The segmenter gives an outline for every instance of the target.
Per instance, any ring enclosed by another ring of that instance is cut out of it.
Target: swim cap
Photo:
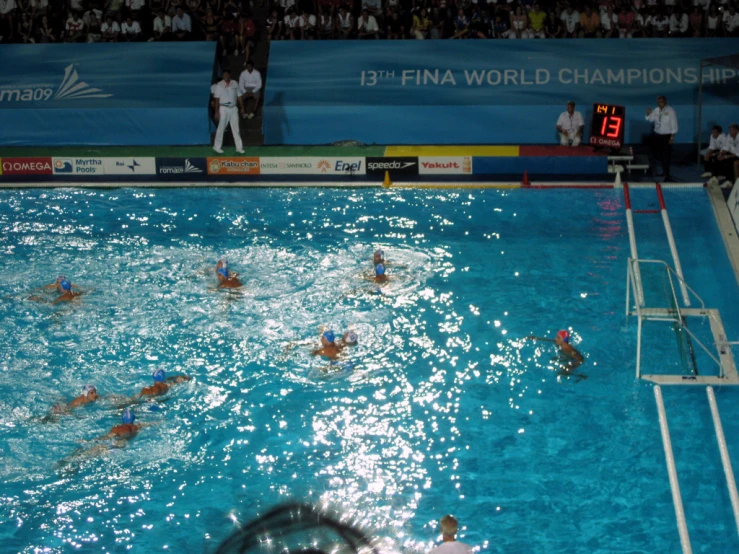
[[[123,413],[122,416],[122,422],[125,424],[133,424],[135,420],[135,416],[132,411],[128,408],[126,408]]]
[[[557,334],[557,336],[561,338],[564,343],[569,343],[570,337],[570,333],[566,330],[560,330]]]
[[[322,336],[326,339],[326,341],[330,343],[334,343],[335,339],[335,335],[333,331],[329,330],[324,332]]]
[[[219,260],[219,264],[220,263],[222,268],[227,268],[228,266],[228,264],[227,259],[223,258]]]
[[[71,284],[68,280],[64,279],[59,283],[63,291],[70,291],[71,289]]]
[[[82,395],[87,396],[92,392],[96,392],[96,387],[93,385],[85,385],[82,390]]]
[[[378,256],[382,258],[384,258],[384,251],[382,250],[376,250],[374,254],[374,256]]]
[[[384,275],[385,273],[385,269],[384,265],[380,263],[375,266],[376,275]]]
[[[226,278],[228,278],[228,270],[223,267],[217,270],[217,274],[219,274]]]
[[[349,331],[344,334],[344,342],[349,345],[353,345],[357,343],[358,338],[356,333],[353,331]]]
[[[157,382],[163,382],[165,378],[165,372],[163,369],[159,368],[158,369],[154,371],[153,376],[154,381]]]
[[[65,277],[64,275],[59,275],[56,280],[57,283],[59,283],[67,279]]]

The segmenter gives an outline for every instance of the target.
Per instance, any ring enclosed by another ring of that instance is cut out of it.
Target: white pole
[[[708,397],[715,429],[720,451],[723,467],[725,474],[736,525],[739,534],[739,497],[726,442],[715,397],[712,386],[708,386],[706,390]]]
[[[661,209],[661,214],[667,237],[676,273],[679,278],[681,291],[684,303],[686,307],[690,307],[690,301],[684,278],[678,253],[665,203],[660,184],[657,184],[656,187]]]
[[[682,550],[683,554],[692,554],[692,550],[681,497],[669,431],[664,405],[661,393],[661,389],[659,385],[655,385],[654,392],[658,410],[660,427],[672,494],[675,512]]]
[[[640,372],[641,345],[642,331],[642,319],[640,314],[638,314],[638,318],[637,341],[637,350],[636,373],[636,378],[639,379],[641,375]]]
[[[644,306],[644,301],[641,277],[638,259],[638,254],[636,244],[632,210],[630,200],[629,184],[623,184],[625,202],[627,227],[628,230],[631,256],[633,260],[634,278],[634,285],[638,306]]]

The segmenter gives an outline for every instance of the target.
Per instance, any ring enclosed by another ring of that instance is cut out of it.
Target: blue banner
[[[739,48],[739,39],[719,39],[547,40],[385,41],[274,42],[270,51],[269,81],[265,91],[264,140],[269,144],[319,144],[352,139],[368,143],[391,144],[545,144],[557,141],[555,125],[568,100],[574,100],[586,121],[587,134],[593,102],[626,106],[626,143],[639,143],[652,127],[645,119],[645,107],[655,107],[655,96],[663,94],[677,111],[680,129],[676,142],[691,143],[697,138],[698,91],[700,59],[735,53]],[[704,68],[704,116],[701,130],[706,137],[711,125],[718,122],[726,129],[730,122],[739,120],[737,97],[737,71],[731,67]]]
[[[0,145],[176,145],[209,143],[208,98],[215,57],[215,44],[211,42],[174,43],[33,45],[0,45],[0,57],[3,61],[0,76]]]

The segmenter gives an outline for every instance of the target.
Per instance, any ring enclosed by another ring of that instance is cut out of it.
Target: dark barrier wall
[[[0,145],[169,145],[208,144],[210,139],[207,108],[215,55],[215,42],[184,43],[30,45],[0,45]]]
[[[664,94],[677,111],[680,130],[675,141],[689,144],[697,138],[699,59],[739,52],[739,38],[716,39],[544,40],[386,41],[274,42],[271,47],[265,102],[265,139],[268,144],[320,144],[352,139],[379,144],[543,144],[556,142],[555,122],[571,98],[586,119],[586,133],[594,102],[626,106],[626,143],[637,143],[652,127],[645,119],[645,107],[656,107],[656,95]],[[726,130],[730,122],[739,120],[736,70],[729,68],[704,69],[704,138],[717,121]]]

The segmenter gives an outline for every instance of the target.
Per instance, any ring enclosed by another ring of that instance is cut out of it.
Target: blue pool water
[[[425,551],[438,537],[438,518],[451,511],[462,521],[461,538],[482,551],[514,553],[679,553],[680,548],[651,384],[635,381],[636,322],[624,317],[626,262],[629,251],[622,196],[618,191],[262,190],[119,190],[29,190],[0,192],[0,283],[0,439],[4,445],[0,466],[0,541],[7,552],[209,552],[232,530],[278,503],[294,499],[330,505],[407,551]],[[663,388],[694,552],[738,552],[739,547],[704,388]],[[720,308],[730,338],[739,337],[737,287],[704,190],[665,191],[686,278],[711,306]],[[162,401],[135,407],[139,422],[152,423],[124,447],[59,468],[56,463],[119,423],[121,408],[107,399],[50,422],[39,421],[56,402],[76,396],[85,383],[96,383],[100,395],[131,395],[152,383],[151,372],[158,366],[195,378],[172,389]],[[325,363],[309,355],[322,325],[358,331],[360,344],[348,352],[352,370],[324,376]],[[567,327],[585,357],[583,381],[557,377],[551,345],[523,340],[526,335],[550,336]],[[30,290],[51,282],[61,272],[87,292],[78,303],[56,306],[27,300]],[[660,217],[643,215],[636,222],[641,257],[670,258]],[[734,465],[739,467],[739,407],[736,390],[726,388],[716,392]],[[645,373],[675,362],[676,343],[645,332]],[[245,283],[244,293],[214,292],[213,266],[224,255]],[[377,294],[366,277],[374,248],[384,248],[392,281]],[[654,191],[636,190],[631,195],[636,208],[656,208]]]

